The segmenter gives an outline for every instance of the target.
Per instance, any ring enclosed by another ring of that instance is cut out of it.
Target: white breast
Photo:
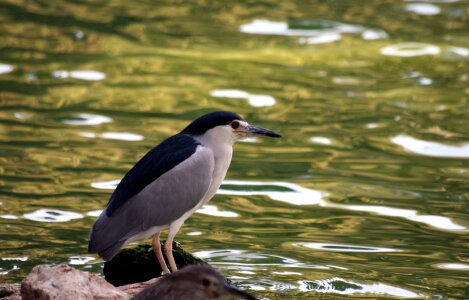
[[[225,177],[231,162],[233,150],[233,145],[234,141],[233,137],[232,130],[229,126],[218,126],[209,130],[202,136],[195,137],[203,146],[211,149],[214,155],[215,161],[215,165],[212,178],[212,182],[209,189],[206,194],[202,203],[205,204],[215,195]]]

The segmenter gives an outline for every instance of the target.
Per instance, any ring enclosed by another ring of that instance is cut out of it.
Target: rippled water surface
[[[101,271],[102,261],[86,252],[88,230],[120,178],[151,147],[178,131],[198,115],[217,109],[236,111],[252,123],[282,132],[283,139],[252,139],[235,145],[235,153],[226,181],[215,198],[185,223],[177,237],[186,249],[205,259],[243,288],[264,299],[424,298],[435,299],[469,299],[469,2],[456,0],[398,1],[122,1],[0,1],[0,240],[0,282],[18,282],[35,264],[66,262],[85,270]]]

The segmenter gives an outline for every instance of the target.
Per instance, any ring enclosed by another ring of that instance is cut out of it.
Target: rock
[[[159,277],[162,271],[151,246],[152,245],[140,245],[133,248],[125,248],[120,252],[111,260],[105,263],[103,271],[106,280],[115,286],[119,286],[132,283],[143,282],[155,277]],[[181,245],[175,241],[173,244],[173,255],[178,268],[192,264],[206,264],[203,260],[199,259],[182,249]]]
[[[21,295],[24,300],[34,299],[37,300],[62,299],[68,299],[79,300],[83,299],[120,300],[129,299],[128,295],[113,286],[97,275],[75,269],[64,264],[58,265],[39,265],[33,268],[30,274],[21,282]]]
[[[154,284],[157,285],[162,278],[163,277],[157,277],[159,278],[154,278],[150,280],[144,282],[136,283],[120,286],[117,288],[130,296],[134,296],[139,293],[146,288]]]
[[[21,285],[17,283],[14,283],[10,284],[0,284],[0,299],[5,300],[21,300],[20,287]]]

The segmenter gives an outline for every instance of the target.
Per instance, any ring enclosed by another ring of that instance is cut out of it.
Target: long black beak
[[[255,297],[243,291],[226,284],[224,287],[225,291],[232,295],[237,297],[238,299],[253,300],[258,300]]]
[[[281,135],[271,130],[263,128],[250,125],[248,125],[247,128],[248,132],[254,135],[263,135],[275,138],[283,137]]]

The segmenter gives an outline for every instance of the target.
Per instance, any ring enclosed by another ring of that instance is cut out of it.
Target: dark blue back
[[[107,205],[106,214],[109,217],[129,199],[137,194],[149,184],[157,179],[163,174],[170,170],[181,162],[190,157],[196,151],[196,147],[200,144],[196,140],[189,135],[180,133],[167,139],[151,150],[143,157],[136,164],[124,177],[119,184],[112,195]]]

